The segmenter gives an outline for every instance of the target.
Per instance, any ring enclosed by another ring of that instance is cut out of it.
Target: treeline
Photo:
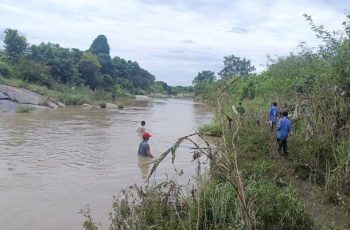
[[[251,73],[257,69],[252,65],[250,60],[245,58],[241,58],[234,55],[224,56],[224,68],[218,73],[217,77],[214,71],[208,70],[204,70],[198,73],[192,82],[194,88],[195,96],[209,102],[214,100],[215,94],[212,93],[216,91],[218,86],[230,80],[235,77],[240,76],[240,77],[245,76],[254,76],[256,75]]]
[[[6,29],[4,32],[4,50],[0,50],[0,76],[7,78],[18,78],[30,83],[42,85],[52,89],[57,84],[65,84],[74,87],[87,87],[93,90],[102,90],[107,92],[111,92],[116,95],[128,93],[134,94],[157,93],[175,94],[179,91],[186,90],[181,88],[168,86],[165,82],[155,80],[155,76],[144,69],[135,61],[126,60],[118,56],[110,57],[110,48],[106,36],[102,35],[97,36],[93,41],[89,49],[84,51],[74,48],[64,48],[57,44],[43,42],[38,45],[28,43],[27,39],[15,29]]]

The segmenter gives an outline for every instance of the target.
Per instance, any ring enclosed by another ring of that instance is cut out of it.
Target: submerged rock
[[[116,109],[117,107],[117,105],[112,103],[105,103],[105,108],[111,108]]]
[[[144,101],[149,101],[150,99],[150,97],[143,95],[135,95],[135,100]]]
[[[86,104],[86,103],[81,106],[84,108],[90,108],[93,107],[89,104]]]

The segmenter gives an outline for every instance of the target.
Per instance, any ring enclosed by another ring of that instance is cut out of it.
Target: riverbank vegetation
[[[350,14],[344,24],[344,31],[333,33],[327,31],[321,26],[316,26],[309,16],[304,16],[321,42],[320,46],[311,48],[301,43],[298,52],[270,61],[267,70],[259,74],[249,74],[253,68],[248,60],[231,56],[225,57],[225,69],[219,73],[222,79],[218,80],[212,71],[203,71],[193,80],[196,96],[215,104],[217,109],[215,123],[203,126],[200,130],[206,134],[219,127],[220,131],[221,141],[214,146],[201,134],[193,134],[202,138],[204,143],[200,144],[187,136],[181,138],[155,162],[151,174],[169,153],[175,161],[176,149],[184,140],[190,141],[196,148],[192,157],[198,164],[198,172],[194,185],[190,188],[181,186],[173,180],[151,186],[132,186],[121,193],[113,204],[110,229],[147,229],[152,228],[165,229],[350,229],[349,215],[350,211],[350,132]],[[289,140],[289,154],[287,158],[277,154],[275,135],[266,123],[267,110],[272,101],[276,101],[283,112],[288,110],[293,123],[293,130]],[[87,229],[98,229],[98,225],[92,219],[88,210],[85,210],[86,220],[83,226]],[[200,173],[201,165],[206,162],[205,158],[210,160],[210,174],[205,176]]]
[[[126,60],[118,56],[110,57],[110,48],[106,36],[102,35],[96,36],[88,50],[83,51],[75,48],[64,48],[59,45],[48,42],[43,42],[39,44],[29,44],[26,38],[15,29],[5,29],[3,38],[4,49],[0,51],[0,82],[29,89],[35,89],[42,93],[60,100],[66,104],[80,104],[102,99],[105,100],[111,100],[117,97],[129,96],[136,94],[163,94],[167,95],[188,94],[192,92],[192,87],[175,87],[169,86],[164,82],[155,80],[155,76],[144,69],[135,61]]]

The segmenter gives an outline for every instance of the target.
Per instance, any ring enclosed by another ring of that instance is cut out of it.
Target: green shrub
[[[202,125],[199,129],[199,131],[200,133],[208,135],[217,137],[221,137],[222,135],[222,130],[220,125],[216,123],[212,122],[212,123]]]
[[[9,78],[11,75],[11,71],[12,73],[10,66],[6,63],[2,61],[0,61],[0,76],[4,77],[5,78]]]
[[[18,105],[16,109],[16,112],[19,113],[28,113],[32,111],[33,109],[34,108],[24,105]]]
[[[77,93],[60,93],[58,96],[58,100],[67,105],[81,105],[85,103],[90,103],[90,98],[86,95],[81,94]]]
[[[284,187],[279,187],[267,180],[258,182],[254,181],[249,181],[246,186],[247,197],[250,197],[250,200],[254,200],[254,211],[257,222],[257,229],[312,229],[314,223],[312,219],[305,209],[304,205],[300,199],[295,189],[290,186]]]

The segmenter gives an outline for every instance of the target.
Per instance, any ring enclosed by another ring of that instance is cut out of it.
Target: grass
[[[18,105],[16,109],[16,113],[28,113],[32,111],[33,109],[32,107],[24,105]]]
[[[143,187],[135,185],[123,190],[113,204],[113,209],[110,214],[111,222],[109,229],[147,229],[151,228],[162,229],[245,229],[242,219],[239,203],[235,190],[231,184],[227,182],[220,182],[203,177],[200,181],[200,187],[195,190],[191,190],[192,195],[184,196],[184,188],[180,186],[174,181],[170,181],[161,183],[152,187],[148,186]],[[256,229],[312,229],[314,225],[312,218],[307,213],[296,191],[291,186],[279,187],[269,181],[265,181],[257,183],[251,180],[247,182],[246,189],[256,223]],[[90,216],[86,218],[85,227],[86,230],[96,230],[98,225]]]
[[[203,134],[212,136],[217,137],[221,137],[222,135],[222,131],[220,125],[214,122],[211,123],[202,125],[199,129],[199,132]]]

